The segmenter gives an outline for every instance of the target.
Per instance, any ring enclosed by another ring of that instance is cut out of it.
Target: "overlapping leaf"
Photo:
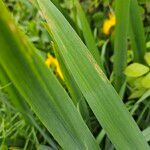
[[[47,21],[52,33],[56,43],[58,47],[58,54],[62,59],[65,65],[69,70],[72,74],[76,82],[94,113],[101,124],[107,133],[113,143],[117,149],[149,149],[147,144],[141,132],[121,101],[120,98],[112,86],[103,73],[90,53],[81,40],[75,32],[71,27],[67,21],[54,5],[48,0],[37,0],[42,11]]]
[[[115,35],[114,52],[114,85],[118,93],[123,84],[125,80],[125,76],[124,76],[123,72],[126,66],[127,62],[127,39],[129,23],[129,16],[130,0],[116,0],[115,3],[116,7],[115,8],[116,22]]]
[[[28,41],[24,35],[20,32],[11,19],[1,0],[0,3],[0,25],[1,23],[0,30],[0,63],[4,69],[10,79],[15,86],[18,91],[29,104],[33,110],[42,122],[51,133],[61,146],[64,149],[70,149],[68,150],[75,149],[99,149],[99,148],[92,135],[83,121],[80,115],[71,101],[69,97],[65,91],[57,80],[52,73],[44,64],[40,57],[35,53],[34,48]]]

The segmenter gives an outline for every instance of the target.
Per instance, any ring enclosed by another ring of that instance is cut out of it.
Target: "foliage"
[[[28,150],[37,149],[41,150],[48,149],[102,149],[106,150],[113,149],[149,149],[147,142],[150,142],[150,98],[150,32],[149,28],[150,20],[150,3],[145,0],[68,0],[4,0],[0,0],[0,86],[0,149],[23,149]],[[11,16],[6,9],[5,5],[11,13]]]

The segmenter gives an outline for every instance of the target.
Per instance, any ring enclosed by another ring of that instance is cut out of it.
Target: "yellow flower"
[[[116,20],[115,15],[114,15],[110,13],[109,15],[109,19],[107,19],[104,21],[103,28],[103,33],[106,33],[104,34],[109,35],[110,33],[111,28],[114,26],[115,26],[116,22]]]
[[[50,67],[54,66],[55,68],[56,73],[61,77],[61,79],[65,80],[64,79],[63,74],[62,73],[58,62],[56,58],[55,58],[51,55],[49,54],[51,53],[48,53],[47,58],[45,62],[45,64],[49,67]]]

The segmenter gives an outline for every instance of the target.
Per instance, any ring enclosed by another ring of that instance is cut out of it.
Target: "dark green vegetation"
[[[148,150],[150,138],[150,37],[150,3],[145,0],[117,0],[113,1],[107,0],[87,0],[80,2],[77,0],[18,0],[0,0],[0,117],[0,149],[19,149],[32,150],[37,149],[41,150],[50,149],[66,149],[70,150],[79,149],[83,150],[90,149],[95,150],[99,149],[110,150],[116,149],[123,150],[131,149]],[[51,67],[48,68],[45,63]]]

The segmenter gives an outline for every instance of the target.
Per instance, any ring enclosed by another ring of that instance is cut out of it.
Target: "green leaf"
[[[133,82],[134,88],[138,89],[142,89],[143,87],[141,82],[143,78],[143,76],[139,77],[135,79],[133,76]],[[131,84],[132,84],[132,83],[131,82]]]
[[[130,32],[131,44],[134,54],[134,60],[137,62],[142,62],[140,63],[144,62],[144,55],[146,51],[146,47],[145,36],[144,29],[142,21],[142,17],[140,12],[140,8],[139,8],[137,0],[131,0],[130,3]]]
[[[144,102],[150,95],[150,90],[147,90],[142,96],[134,105],[132,108],[131,113],[131,114],[135,114],[134,113],[137,109],[140,103]]]
[[[145,90],[146,89],[141,89],[133,91],[131,95],[130,94],[129,99],[134,99],[140,97],[144,94]]]
[[[100,133],[98,135],[96,139],[99,144],[100,144],[104,137],[105,137],[106,133],[103,128]]]
[[[61,69],[63,72],[64,78],[67,86],[72,97],[72,99],[76,107],[79,107],[79,110],[85,122],[87,123],[90,119],[88,107],[84,97],[75,81],[72,74],[69,71],[66,67],[65,64],[64,64],[62,59],[57,52],[57,48],[55,45],[53,48],[55,53],[60,65]],[[49,32],[50,33],[49,29],[48,28],[47,26],[47,28]]]
[[[150,96],[150,90],[147,90],[143,95],[136,103],[139,104],[145,100]]]
[[[64,76],[65,82],[70,93],[73,101],[76,107],[78,106],[79,108],[79,110],[83,118],[87,123],[90,118],[89,117],[89,111],[87,105],[85,101],[85,99],[79,88],[76,83],[73,77],[73,76],[66,67],[65,64],[64,64],[62,59],[57,52],[57,44],[56,46],[53,42],[52,46],[53,44],[53,49],[58,60],[62,71]],[[47,30],[52,37],[52,34],[47,24],[45,22],[44,25]]]
[[[148,127],[142,132],[145,137],[147,141],[150,141],[150,126]]]
[[[106,64],[108,63],[106,63],[106,49],[109,42],[109,40],[106,40],[103,45],[101,50],[101,64],[103,71],[105,71],[106,74],[106,71],[103,69],[106,68],[104,66],[106,65],[107,67],[108,68],[108,66]],[[105,64],[106,63],[106,64]],[[107,70],[108,70],[108,69]]]
[[[144,57],[145,60],[150,67],[150,52],[147,52]]]
[[[31,107],[32,109],[41,121],[62,147],[64,149],[71,149],[69,150],[78,149],[92,149],[96,150],[100,148],[82,119],[81,115],[79,114],[68,95],[51,71],[47,67],[42,60],[40,56],[36,54],[35,49],[33,46],[16,26],[12,20],[5,7],[1,0],[0,1],[0,36],[0,63],[16,88],[23,97]]]
[[[143,78],[142,83],[143,87],[146,88],[150,88],[150,73],[149,73]]]
[[[77,16],[79,19],[79,20],[83,34],[86,44],[89,50],[99,65],[101,64],[100,61],[101,61],[100,58],[100,54],[98,49],[96,45],[96,43],[91,30],[89,23],[86,17],[86,15],[80,4],[78,0],[75,0],[74,4],[75,4],[77,15]]]
[[[94,59],[89,51],[67,21],[56,7],[48,0],[38,0],[39,5],[44,16],[47,21],[53,35],[55,42],[58,47],[58,53],[61,57],[65,65],[69,70],[73,76],[77,84],[87,101],[92,110],[104,129],[114,145],[115,145],[116,149],[145,149],[149,149],[148,145],[145,140],[137,125],[123,104],[119,96],[114,89]]]
[[[124,72],[126,76],[131,77],[139,77],[145,74],[150,70],[147,66],[137,63],[134,63],[126,67],[125,71]]]
[[[130,0],[116,0],[115,3],[115,9],[116,21],[115,34],[114,51],[114,85],[117,91],[119,91],[125,80],[125,76],[123,72],[124,71],[127,64],[127,40],[128,30],[129,20],[129,16]]]

